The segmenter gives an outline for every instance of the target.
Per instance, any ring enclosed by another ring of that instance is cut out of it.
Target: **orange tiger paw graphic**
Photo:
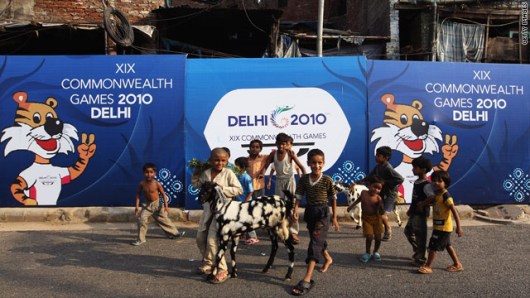
[[[448,133],[446,136],[445,134],[445,141],[444,145],[442,145],[441,149],[443,153],[444,158],[448,160],[451,160],[457,155],[459,147],[457,144],[457,136],[455,135],[450,136]]]
[[[452,135],[447,134],[446,136],[445,134],[445,141],[444,145],[441,146],[441,150],[443,155],[442,161],[440,163],[437,168],[441,170],[447,171],[452,163],[452,159],[457,155],[459,147],[457,144],[457,136],[455,135],[450,136]]]
[[[93,157],[95,153],[96,149],[95,139],[95,135],[91,134],[87,135],[86,133],[82,133],[81,142],[81,143],[77,148],[79,155],[79,157],[85,160]]]

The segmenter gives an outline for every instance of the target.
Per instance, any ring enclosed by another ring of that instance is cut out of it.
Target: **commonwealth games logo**
[[[282,107],[277,107],[271,114],[271,121],[274,126],[281,129],[287,127],[290,123],[288,118],[286,117],[282,117],[280,114],[290,110],[294,108],[294,107],[284,106]]]

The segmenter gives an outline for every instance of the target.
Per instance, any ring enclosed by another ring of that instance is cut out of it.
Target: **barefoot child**
[[[296,188],[296,182],[294,174],[294,165],[297,165],[305,175],[306,172],[305,167],[302,165],[297,156],[291,148],[292,144],[290,144],[291,139],[286,133],[279,133],[276,137],[276,142],[277,150],[270,153],[265,165],[261,171],[261,175],[265,175],[265,171],[272,162],[277,173],[276,174],[275,195],[285,198],[284,190],[288,190],[294,193]],[[294,244],[299,244],[299,239],[298,234],[299,230],[298,213],[298,199],[295,203],[293,216],[290,217],[289,222],[289,230]]]
[[[384,184],[379,194],[383,200],[385,212],[381,217],[384,225],[384,235],[381,241],[386,241],[391,240],[392,232],[387,213],[394,212],[396,199],[398,195],[398,186],[403,183],[404,179],[392,166],[389,162],[392,155],[392,149],[387,146],[383,146],[376,149],[375,161],[376,165],[369,174],[368,177],[376,175],[382,179]],[[354,183],[364,182],[365,178]]]
[[[306,222],[310,237],[306,261],[308,265],[305,277],[293,288],[291,293],[296,296],[302,295],[309,291],[313,286],[314,282],[311,278],[317,263],[324,261],[323,266],[318,270],[325,273],[333,262],[328,250],[327,235],[330,223],[328,201],[332,202],[333,225],[335,231],[339,231],[339,225],[337,221],[336,206],[336,195],[332,178],[322,173],[325,162],[324,153],[318,149],[313,149],[308,152],[308,159],[307,164],[311,169],[311,173],[302,176],[296,189],[296,197],[299,202],[305,194],[307,202],[304,215],[304,221]]]
[[[209,160],[212,166],[201,173],[202,172],[195,172],[192,177],[192,185],[196,188],[200,188],[206,181],[214,182],[221,187],[224,194],[231,199],[242,194],[243,190],[237,177],[231,169],[226,168],[229,159],[229,155],[226,149],[217,147],[211,151]],[[218,250],[219,238],[217,231],[217,225],[209,202],[203,203],[203,212],[199,221],[199,225],[196,240],[200,253],[203,258],[204,264],[198,268],[198,272],[209,275],[212,271],[212,267]],[[208,281],[215,284],[225,282],[229,277],[227,265],[224,256],[219,263],[219,269],[216,275]]]
[[[381,261],[381,257],[378,251],[381,243],[381,236],[383,229],[382,214],[384,214],[384,205],[382,199],[379,195],[383,186],[383,180],[377,176],[373,175],[368,177],[368,191],[364,190],[361,194],[360,197],[347,208],[348,213],[353,207],[359,203],[361,203],[363,227],[363,234],[366,239],[366,252],[361,256],[360,261],[366,263],[372,258],[376,261]],[[374,251],[372,255],[370,254],[371,248],[371,242],[375,239]]]
[[[259,140],[255,139],[250,142],[249,147],[248,166],[247,173],[251,176],[253,185],[253,189],[252,198],[255,199],[264,195],[265,182],[264,175],[261,174],[261,170],[264,166],[267,160],[268,156],[264,154],[260,154],[263,148],[263,143]]]
[[[167,197],[161,184],[155,179],[156,171],[156,166],[152,163],[146,163],[143,167],[144,178],[140,183],[137,190],[135,214],[138,218],[138,239],[132,242],[131,245],[137,246],[145,243],[149,217],[153,217],[158,224],[170,239],[183,237],[184,233],[179,233],[177,228],[171,221],[168,216],[168,209]],[[142,205],[140,212],[140,203],[142,195],[143,194],[145,201]],[[160,197],[163,197],[163,205],[160,204]]]
[[[431,179],[435,192],[435,197],[427,202],[434,202],[433,209],[433,229],[432,236],[429,243],[429,251],[428,258],[425,264],[417,270],[423,274],[428,274],[432,273],[432,264],[436,256],[437,251],[442,251],[446,249],[454,264],[447,267],[447,271],[454,272],[462,271],[464,269],[456,254],[456,252],[450,241],[450,236],[453,231],[452,215],[456,223],[456,232],[459,238],[464,234],[460,222],[460,218],[453,202],[453,199],[446,188],[451,184],[450,175],[445,171],[436,171],[431,175]]]

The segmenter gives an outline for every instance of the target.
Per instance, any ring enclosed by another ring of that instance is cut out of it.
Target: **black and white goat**
[[[366,186],[360,184],[356,184],[352,190],[350,186],[342,182],[336,181],[333,184],[338,193],[342,193],[346,194],[348,206],[352,205],[360,196],[363,190],[369,190]],[[356,228],[358,229],[362,227],[362,213],[361,204],[357,204],[349,214],[350,218],[357,224]]]
[[[333,184],[338,193],[345,193],[347,197],[348,207],[360,197],[362,191],[364,190],[368,191],[368,189],[365,185],[357,184],[353,188],[349,185],[342,182],[336,181]],[[349,214],[353,221],[357,224],[356,228],[358,229],[362,227],[362,213],[361,204],[357,204]],[[403,225],[398,211],[395,208],[393,212],[394,212],[399,228]]]
[[[284,279],[290,280],[294,269],[294,247],[291,238],[289,237],[288,218],[293,213],[293,195],[289,192],[285,192],[286,196],[285,200],[277,196],[262,196],[245,203],[234,200],[227,199],[221,188],[214,183],[208,182],[202,185],[198,200],[202,203],[209,202],[218,225],[219,246],[215,261],[212,270],[211,279],[217,273],[220,260],[224,255],[227,249],[229,240],[232,240],[232,246],[230,251],[232,268],[231,277],[237,277],[236,254],[239,238],[242,234],[252,230],[262,228],[267,229],[271,240],[271,252],[267,263],[262,272],[266,273],[272,267],[278,247],[278,238],[280,238],[287,248],[290,265]]]

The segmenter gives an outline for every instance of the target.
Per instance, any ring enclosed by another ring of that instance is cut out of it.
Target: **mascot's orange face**
[[[29,102],[27,93],[23,92],[18,92],[13,95],[13,99],[17,102],[18,106],[15,117],[15,125],[4,129],[1,141],[9,140],[5,148],[4,156],[7,156],[10,152],[20,150],[29,150],[46,159],[50,159],[59,153],[67,153],[74,150],[72,139],[78,140],[77,131],[72,125],[62,122],[59,118],[55,110],[58,104],[56,99],[52,98],[48,98],[45,103]]]
[[[429,125],[424,119],[420,111],[424,105],[418,100],[413,100],[412,105],[396,104],[393,94],[386,94],[382,96],[381,101],[387,106],[384,115],[384,126],[376,128],[372,131],[371,143],[379,138],[376,148],[383,146],[388,146],[412,158],[416,158],[420,156],[424,153],[429,153],[438,152],[439,148],[436,139],[441,140],[441,132],[439,128],[434,125]]]

